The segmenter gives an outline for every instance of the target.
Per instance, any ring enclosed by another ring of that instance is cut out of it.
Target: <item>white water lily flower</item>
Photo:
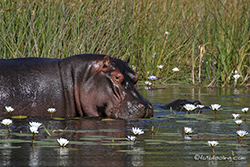
[[[43,123],[35,122],[29,122],[29,124],[31,127],[35,127],[39,128],[42,124]]]
[[[222,105],[216,104],[211,104],[211,109],[214,111],[218,111],[218,110],[221,106]]]
[[[145,83],[147,86],[151,86],[153,84],[151,82],[147,81],[145,81]]]
[[[196,105],[195,107],[198,109],[201,109],[205,106],[203,105]]]
[[[246,107],[247,108],[243,108],[242,111],[242,112],[247,113],[247,111],[250,109]]]
[[[46,110],[50,113],[52,113],[56,112],[56,109],[55,108],[49,108]]]
[[[191,112],[189,111],[192,111],[196,109],[195,105],[191,104],[186,104],[183,106],[187,111]]]
[[[129,141],[135,141],[136,140],[136,136],[127,136],[126,140],[127,139]]]
[[[142,129],[134,127],[132,127],[132,132],[135,133],[133,134],[137,136],[138,135],[144,134],[144,131]]]
[[[193,132],[192,128],[186,127],[184,127],[184,132],[187,134],[189,134]]]
[[[9,113],[13,111],[15,111],[13,110],[15,109],[10,106],[5,106],[5,110]]]
[[[3,119],[1,123],[5,125],[5,126],[9,126],[12,122],[12,120],[10,119],[4,119],[4,121]]]
[[[174,72],[179,72],[180,70],[176,67],[171,70]]]
[[[236,131],[237,135],[241,137],[241,138],[248,134],[248,132],[244,130],[240,130]]]
[[[237,79],[236,80],[240,78],[242,76],[238,74],[236,74],[232,76],[235,78],[233,79]]]
[[[231,115],[235,118],[233,119],[236,119],[240,117],[240,114],[233,114]]]
[[[214,147],[219,144],[217,141],[208,141],[208,145],[212,147]]]
[[[161,65],[157,65],[158,70],[159,69],[161,69],[165,66]]]
[[[237,120],[234,122],[238,125],[239,125],[244,121],[240,120]]]
[[[31,133],[35,134],[40,133],[38,131],[38,127],[31,126],[30,129]]]
[[[59,138],[61,139],[57,139],[58,142],[61,147],[65,147],[69,142],[68,140],[64,138]]]
[[[150,80],[154,80],[152,81],[157,80],[157,77],[155,76],[149,76],[148,79]]]

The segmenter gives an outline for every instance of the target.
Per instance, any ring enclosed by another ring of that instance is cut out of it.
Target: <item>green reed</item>
[[[26,0],[18,0],[12,1],[4,0],[0,2],[0,52],[1,58],[36,57],[64,58],[74,54],[89,53],[96,53],[107,54],[114,57],[125,59],[130,56],[131,60],[130,65],[134,65],[142,80],[146,80],[148,75],[156,75],[161,78],[161,83],[174,82],[166,79],[173,74],[172,68],[177,67],[181,70],[174,79],[197,85],[210,86],[233,86],[234,80],[232,71],[237,70],[242,77],[239,79],[238,86],[247,84],[250,71],[249,67],[250,61],[249,57],[250,45],[250,23],[249,12],[250,6],[247,0],[231,0],[227,1],[221,0],[175,0],[135,1],[131,0],[125,1],[69,0],[60,1],[58,0],[36,0],[32,1]],[[163,71],[159,71],[156,66],[161,64],[164,65]],[[169,32],[168,36],[165,32]]]

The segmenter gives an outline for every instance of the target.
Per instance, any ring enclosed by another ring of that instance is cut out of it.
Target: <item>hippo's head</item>
[[[91,59],[94,60],[90,61],[85,72],[83,80],[85,80],[80,86],[80,92],[79,105],[78,109],[82,110],[82,115],[93,116],[97,116],[115,118],[125,119],[146,118],[153,116],[153,110],[152,106],[149,101],[140,95],[135,86],[138,79],[138,74],[129,67],[127,62],[107,56],[103,55],[92,55]]]

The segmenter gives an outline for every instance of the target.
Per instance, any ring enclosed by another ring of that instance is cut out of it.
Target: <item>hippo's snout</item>
[[[147,109],[146,114],[145,118],[146,116],[146,118],[153,117],[154,113],[153,108],[151,103],[148,103],[147,108],[145,109]]]
[[[148,102],[146,105],[144,105],[141,103],[138,104],[140,108],[142,108],[143,111],[144,109],[144,116],[141,117],[147,118],[152,117],[154,113],[153,109],[152,104]]]

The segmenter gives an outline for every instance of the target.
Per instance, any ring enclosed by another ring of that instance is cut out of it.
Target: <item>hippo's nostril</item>
[[[138,104],[141,108],[145,108],[146,107],[142,104],[140,103]]]

